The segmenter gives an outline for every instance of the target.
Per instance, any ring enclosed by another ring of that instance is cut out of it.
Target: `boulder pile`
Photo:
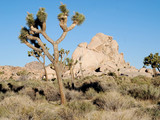
[[[78,64],[76,64],[74,71],[76,76],[80,76],[80,71],[83,71],[84,76],[93,75],[106,74],[109,72],[114,72],[119,75],[124,75],[132,77],[139,75],[145,75],[150,77],[152,73],[142,72],[137,69],[129,64],[128,62],[125,62],[123,53],[119,53],[119,46],[115,39],[114,41],[113,38],[113,37],[106,35],[102,33],[98,33],[92,38],[90,43],[88,45],[85,41],[85,43],[80,43],[72,55],[72,59],[75,61],[78,60]]]

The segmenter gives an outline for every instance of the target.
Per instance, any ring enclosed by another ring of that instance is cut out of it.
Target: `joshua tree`
[[[85,18],[85,16],[84,15],[77,12],[75,12],[75,15],[73,15],[71,20],[74,22],[68,27],[67,24],[67,22],[69,14],[69,11],[64,4],[61,3],[60,7],[59,7],[61,12],[58,16],[58,19],[60,23],[59,25],[63,31],[62,35],[55,41],[53,40],[47,35],[46,30],[46,25],[47,13],[45,12],[45,8],[40,8],[36,16],[38,17],[35,19],[34,20],[33,14],[28,13],[26,19],[28,27],[29,28],[23,27],[21,30],[19,38],[20,39],[22,43],[24,43],[29,47],[34,50],[38,52],[43,52],[46,57],[51,61],[54,67],[56,74],[58,82],[61,99],[61,104],[65,104],[66,102],[62,80],[62,69],[59,62],[59,55],[58,46],[64,39],[69,31],[71,31],[76,25],[80,25],[84,22]],[[45,47],[44,44],[41,39],[39,34],[41,34],[46,40],[52,44],[54,51],[55,52],[51,54],[49,52]],[[39,44],[38,45],[38,47],[37,47],[35,43]],[[54,58],[52,55],[54,54]],[[40,49],[39,47],[40,45]]]
[[[150,55],[144,58],[144,63],[143,61],[144,65],[149,66],[150,64],[153,70],[154,76],[157,76],[156,67],[160,73],[160,57],[158,53],[155,53],[154,56],[151,52]]]
[[[44,53],[35,51],[36,50],[30,50],[32,51],[28,51],[28,55],[29,57],[33,56],[34,57],[42,64],[45,74],[45,80],[48,81],[48,77],[47,72],[45,65],[45,57]],[[43,60],[43,63],[40,59],[41,56]],[[49,50],[47,47],[45,48]],[[45,44],[44,44],[45,46],[47,45]]]
[[[59,63],[62,69],[62,73],[64,73],[66,71],[66,67],[65,69],[66,65],[65,62],[68,55],[70,51],[68,50],[65,51],[62,47],[59,51]],[[51,69],[55,70],[53,64],[50,64]],[[63,76],[63,75],[62,74],[62,76]]]
[[[72,87],[74,90],[74,71],[73,70],[78,61],[76,60],[75,62],[73,59],[67,58],[66,60],[66,64],[69,68],[71,76],[71,81]]]

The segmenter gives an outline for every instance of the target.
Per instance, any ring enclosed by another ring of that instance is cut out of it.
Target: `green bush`
[[[21,71],[20,71],[16,73],[18,76],[28,75],[29,73],[25,70]]]
[[[0,71],[0,75],[4,74],[4,71]]]
[[[86,113],[88,113],[94,110],[95,110],[95,106],[91,103],[86,101],[73,101],[69,103],[68,102],[67,107],[73,111],[73,113],[76,113],[78,115],[82,115]]]
[[[149,108],[142,108],[137,110],[137,113],[141,114],[145,114],[149,115],[152,119],[153,120],[160,120],[160,107],[156,106]]]
[[[152,78],[152,84],[158,87],[160,86],[160,76]]]
[[[117,90],[118,87],[116,81],[115,83],[115,79],[111,78],[106,78],[108,79],[103,79],[99,81],[99,85],[101,86],[103,92],[110,91]]]
[[[28,97],[24,96],[10,96],[12,97],[8,97],[3,100],[0,104],[0,116],[4,117],[8,117],[10,119],[23,119],[21,118],[25,119],[29,119],[30,116],[33,116],[34,108],[34,104]]]
[[[128,91],[128,95],[129,93],[132,97],[144,100],[150,99],[153,100],[158,100],[160,97],[160,88],[156,87],[152,85],[145,85],[137,86],[133,85],[135,86],[130,87]]]
[[[50,119],[53,120],[75,120],[75,114],[71,109],[64,107],[59,110],[58,111],[56,117],[56,119]],[[47,120],[48,120],[48,119],[47,118]]]
[[[75,100],[79,100],[84,99],[82,92],[80,92],[72,90],[67,90],[66,88],[65,93],[67,101]]]
[[[87,99],[91,99],[98,94],[93,88],[89,88],[89,90],[85,92],[85,96]]]
[[[100,109],[106,110],[110,110],[117,111],[119,109],[127,109],[133,107],[135,107],[136,106],[135,101],[134,99],[128,96],[123,96],[119,93],[114,91],[115,92],[111,92],[103,94],[98,95],[93,101],[93,104],[98,105],[96,106]]]
[[[150,85],[151,83],[151,78],[150,78],[143,76],[139,75],[141,76],[137,76],[131,79],[131,82],[136,84],[139,85],[145,84]]]

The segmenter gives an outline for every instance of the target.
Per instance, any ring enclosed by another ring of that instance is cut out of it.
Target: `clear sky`
[[[143,61],[144,57],[152,53],[160,52],[160,0],[0,0],[0,12],[1,10],[0,19],[0,66],[4,65],[23,66],[27,63],[37,60],[27,56],[27,51],[30,50],[25,44],[21,44],[18,38],[21,26],[26,26],[25,18],[27,14],[27,11],[35,15],[40,7],[45,7],[48,14],[47,23],[47,34],[55,40],[61,35],[62,31],[59,26],[59,22],[56,16],[60,13],[59,9],[60,1],[67,5],[67,7],[70,11],[70,16],[73,16],[73,11],[77,11],[84,14],[86,17],[86,21],[82,25],[77,27],[73,30],[69,32],[65,40],[61,43],[59,48],[63,47],[64,49],[69,50],[73,53],[79,43],[85,42],[89,43],[92,37],[101,32],[107,35],[113,36],[114,40],[118,41],[119,47],[119,52],[124,52],[124,57],[126,62],[130,62],[131,65],[137,68],[141,68],[143,65]],[[69,26],[71,23],[70,18],[68,24]],[[47,44],[50,48],[51,47],[48,42]]]

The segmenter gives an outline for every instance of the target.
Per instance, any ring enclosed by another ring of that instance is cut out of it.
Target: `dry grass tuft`
[[[97,105],[98,108],[100,109],[107,110],[111,110],[116,111],[120,109],[128,109],[136,106],[135,101],[134,99],[128,96],[123,96],[119,93],[115,91],[114,91],[112,92],[111,92],[103,94],[98,95],[93,101],[94,104]]]

